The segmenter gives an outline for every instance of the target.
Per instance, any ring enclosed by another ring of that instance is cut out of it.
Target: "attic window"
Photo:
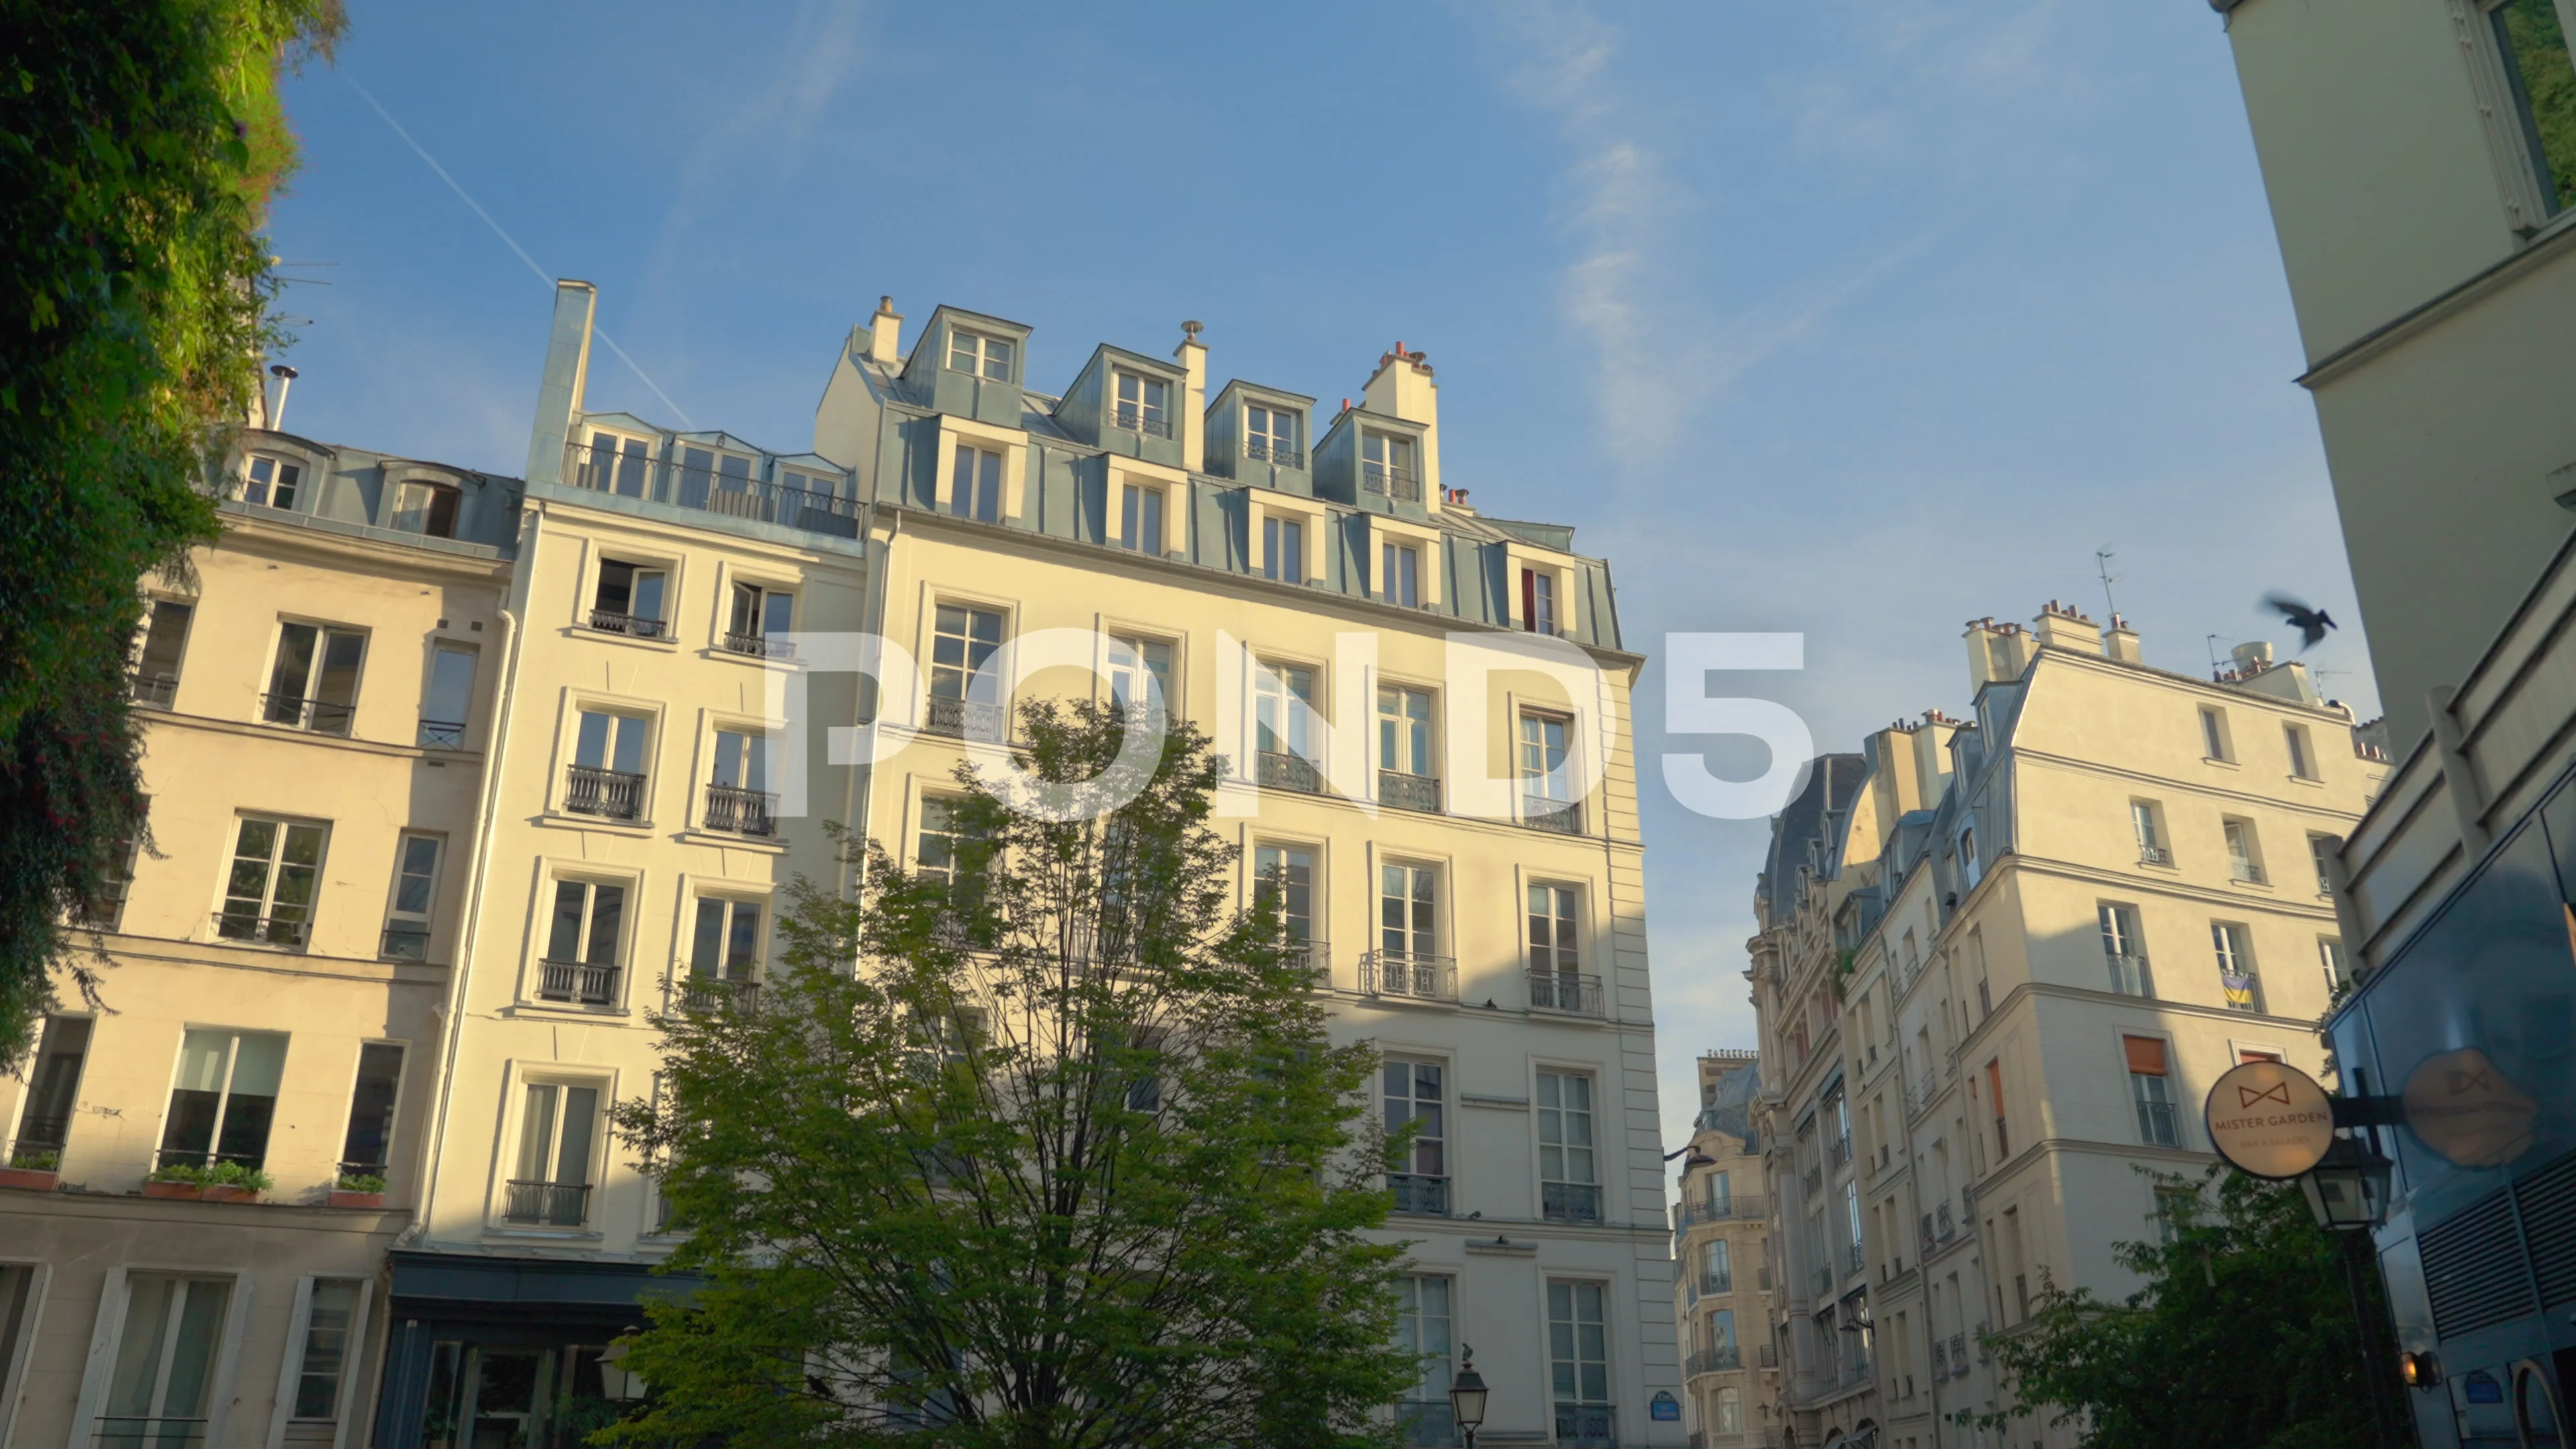
[[[1163,438],[1172,436],[1167,408],[1168,384],[1162,380],[1120,370],[1114,375],[1115,401],[1111,414],[1111,425],[1123,430]]]
[[[1010,340],[952,328],[948,364],[951,369],[997,381],[1009,381],[1015,353],[1015,344]]]

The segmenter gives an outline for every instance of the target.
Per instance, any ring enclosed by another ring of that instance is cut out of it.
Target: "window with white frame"
[[[776,796],[768,790],[769,735],[755,727],[718,728],[714,733],[710,776],[702,822],[707,829],[763,838],[774,836],[777,830],[775,815]]]
[[[2305,780],[2314,780],[2318,778],[2316,762],[2308,732],[2304,726],[2286,722],[2283,728],[2285,747],[2292,777]]]
[[[1557,1421],[1556,1442],[1611,1441],[1606,1412],[1597,1431],[1586,1420],[1585,1410],[1606,1410],[1610,1402],[1607,1337],[1606,1286],[1600,1282],[1552,1280],[1547,1283],[1550,1383],[1550,1395]]]
[[[1139,636],[1112,635],[1106,657],[1110,698],[1124,709],[1166,714],[1172,707],[1174,646],[1168,641]]]
[[[1388,684],[1377,690],[1378,766],[1381,771],[1401,778],[1394,781],[1380,780],[1383,802],[1411,809],[1438,810],[1437,786],[1429,786],[1436,774],[1433,757],[1432,698],[1428,691]]]
[[[578,1228],[587,1221],[593,1186],[593,1146],[599,1138],[601,1091],[595,1084],[531,1080],[523,1084],[515,1175],[505,1184],[503,1216],[509,1223]]]
[[[216,933],[223,939],[304,948],[308,943],[316,907],[319,872],[327,837],[326,825],[247,815],[240,820]]]
[[[1417,1363],[1416,1381],[1404,1400],[1407,1411],[1445,1423],[1450,1409],[1449,1396],[1453,1373],[1454,1279],[1444,1275],[1409,1274],[1398,1279],[1397,1347]]]
[[[1525,631],[1553,635],[1560,633],[1556,577],[1551,570],[1524,567],[1521,571],[1520,587],[1522,609],[1521,625]]]
[[[1525,822],[1568,833],[1580,833],[1580,821],[1572,796],[1569,760],[1571,721],[1564,716],[1525,710],[1519,717],[1518,764]]]
[[[1536,1114],[1539,1145],[1542,1215],[1547,1221],[1598,1222],[1602,1212],[1594,1132],[1594,1080],[1589,1074],[1543,1069],[1536,1078]]]
[[[1111,421],[1116,428],[1158,437],[1171,437],[1171,428],[1168,412],[1169,385],[1166,381],[1137,373],[1120,370],[1114,372],[1115,401]]]
[[[1723,1385],[1717,1391],[1714,1406],[1712,1431],[1719,1434],[1744,1433],[1741,1389],[1734,1385]]]
[[[2318,940],[2320,964],[2325,976],[2330,995],[2350,985],[2350,973],[2340,938],[2320,936]]]
[[[1165,494],[1162,488],[1123,481],[1120,488],[1120,521],[1116,544],[1127,550],[1159,556],[1165,551],[1164,512]]]
[[[1362,486],[1364,491],[1406,501],[1417,501],[1420,497],[1420,484],[1414,469],[1414,444],[1411,438],[1364,429],[1361,436]]]
[[[950,512],[956,516],[991,523],[1000,522],[1003,481],[1003,456],[999,451],[961,442],[956,446],[951,481]]]
[[[390,1161],[394,1120],[406,1047],[394,1042],[363,1043],[339,1165],[340,1174],[384,1178]]]
[[[454,538],[461,493],[453,484],[417,480],[403,482],[398,487],[390,525],[394,530],[440,538]]]
[[[1526,916],[1529,986],[1533,1007],[1596,1014],[1602,1009],[1597,983],[1587,983],[1582,975],[1578,909],[1579,891],[1570,886],[1534,882],[1528,887]]]
[[[689,962],[691,978],[697,982],[746,983],[754,981],[758,975],[763,907],[759,902],[704,895],[696,901]]]
[[[1298,445],[1297,414],[1285,409],[1258,403],[1249,403],[1245,409],[1246,431],[1245,453],[1248,458],[1268,461],[1279,467],[1300,468],[1304,461]]]
[[[935,611],[926,731],[955,737],[1000,735],[1000,678],[984,668],[1003,644],[1004,620],[1001,611],[943,602]]]
[[[1430,960],[1439,958],[1438,906],[1440,870],[1432,865],[1391,862],[1381,865],[1380,920],[1379,945],[1382,955],[1392,961]]]
[[[2317,882],[2317,893],[2321,896],[2331,895],[2333,875],[2331,862],[2337,847],[2336,839],[2330,836],[2311,834],[2308,839]]]
[[[174,707],[176,686],[193,617],[193,604],[177,600],[157,599],[152,603],[146,626],[140,639],[130,688],[134,702],[166,710]]]
[[[93,1025],[90,1017],[53,1014],[45,1016],[32,1068],[27,1074],[14,1134],[8,1144],[7,1166],[33,1171],[58,1171],[75,1113]],[[7,1359],[0,1357],[0,1372],[5,1372]]]
[[[292,622],[282,623],[268,690],[263,698],[263,721],[344,737],[350,734],[367,636],[362,630]]]
[[[316,1278],[311,1285],[303,1337],[297,1356],[295,1386],[283,1442],[290,1444],[330,1444],[336,1442],[343,1395],[359,1325],[356,1321],[362,1286],[360,1279]]]
[[[1397,1212],[1435,1216],[1448,1215],[1444,1075],[1444,1062],[1389,1055],[1382,1063],[1384,1126],[1390,1137],[1414,1129],[1398,1167],[1387,1175]]]
[[[0,1262],[0,1436],[9,1433],[11,1412],[20,1401],[20,1381],[31,1344],[38,1275],[43,1271],[42,1264]]]
[[[2165,844],[2159,807],[2151,801],[2133,800],[2130,806],[2131,821],[2141,864],[2172,865],[2171,853]]]
[[[1016,349],[1012,340],[951,327],[948,365],[950,369],[998,381],[1009,381]]]
[[[1266,756],[1292,756],[1302,760],[1313,760],[1316,748],[1316,672],[1303,665],[1264,662],[1255,671],[1255,715],[1257,751]]]
[[[629,821],[643,819],[652,721],[643,715],[587,706],[576,711],[573,762],[569,765],[563,808],[567,811]]]
[[[668,579],[666,570],[654,565],[610,559],[601,562],[588,623],[593,629],[640,638],[662,639],[667,633],[666,595]]]
[[[415,741],[422,748],[463,749],[479,652],[471,645],[440,641],[433,646],[430,674],[423,694]]]
[[[958,849],[963,835],[954,817],[954,800],[949,797],[926,795],[922,797],[914,854],[914,875],[953,884],[960,864]]]
[[[222,1163],[253,1170],[261,1169],[270,1140],[289,1038],[285,1034],[195,1027],[186,1029],[156,1165],[160,1168],[210,1168]]]
[[[2567,11],[2554,0],[2487,0],[2486,11],[2516,108],[2516,122],[2545,212],[2553,216],[2576,204],[2576,63],[2572,63],[2566,24]]]
[[[2222,829],[2232,879],[2241,883],[2260,884],[2265,880],[2255,827],[2249,819],[2223,818]]]
[[[301,480],[302,466],[295,462],[266,454],[252,454],[246,460],[242,478],[240,496],[244,502],[291,510],[295,507]]]
[[[2097,917],[2112,990],[2127,995],[2144,997],[2153,994],[2148,962],[2140,940],[2136,907],[2123,903],[2104,902],[2097,905]]]
[[[737,582],[732,585],[728,624],[722,643],[727,651],[761,657],[785,657],[792,647],[781,636],[793,631],[795,598],[791,591],[757,583]]]
[[[1268,579],[1302,584],[1307,580],[1304,521],[1295,517],[1265,512],[1263,522],[1263,576]]]
[[[1314,853],[1310,848],[1295,845],[1259,844],[1254,850],[1254,888],[1256,901],[1275,902],[1285,939],[1292,943],[1314,943]]]
[[[652,448],[645,440],[620,436],[603,430],[592,430],[588,447],[576,447],[574,486],[638,498],[646,493]]]
[[[1699,1286],[1701,1293],[1711,1295],[1728,1293],[1732,1291],[1731,1247],[1726,1239],[1716,1238],[1704,1244]]]
[[[2233,762],[2233,757],[2225,711],[2219,708],[2205,706],[2198,710],[2206,758],[2214,761]]]
[[[2213,948],[2227,1007],[2252,1013],[2261,1011],[2261,993],[2250,946],[2250,936],[2245,925],[2229,922],[2212,922],[2211,929]]]
[[[618,998],[624,911],[629,890],[624,883],[577,878],[556,879],[537,996],[544,1000],[596,1006],[613,1005]]]
[[[379,952],[389,959],[426,961],[444,840],[438,835],[406,832],[397,839],[396,874]]]
[[[2141,1142],[2164,1147],[2177,1147],[2179,1131],[2176,1104],[2169,1077],[2167,1043],[2160,1037],[2123,1036],[2122,1043]]]
[[[1379,596],[1383,601],[1407,608],[1421,607],[1421,550],[1417,545],[1382,540],[1380,552]]]
[[[138,1271],[127,1275],[116,1351],[96,1429],[96,1442],[103,1446],[191,1446],[205,1442],[232,1303],[233,1278]]]

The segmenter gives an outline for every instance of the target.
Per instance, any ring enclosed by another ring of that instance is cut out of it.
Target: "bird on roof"
[[[2328,631],[2338,627],[2325,610],[2311,607],[2299,600],[2275,591],[2266,595],[2262,601],[2264,606],[2280,612],[2291,626],[2300,631],[2302,638],[2300,648],[2302,652],[2320,642]]]

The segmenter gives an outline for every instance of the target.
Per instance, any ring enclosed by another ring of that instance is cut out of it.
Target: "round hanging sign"
[[[2253,1059],[2227,1071],[2214,1084],[2205,1102],[2205,1121],[2217,1153],[2250,1176],[2273,1180],[2292,1179],[2312,1169],[2324,1158],[2334,1139],[2332,1100],[2312,1077],[2282,1062]]]

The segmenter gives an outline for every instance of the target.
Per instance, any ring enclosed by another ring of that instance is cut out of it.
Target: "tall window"
[[[8,1159],[9,1166],[34,1170],[58,1170],[76,1105],[92,1028],[91,1018],[56,1015],[46,1017]],[[5,1371],[5,1360],[0,1360],[0,1371]]]
[[[400,1043],[371,1042],[363,1044],[338,1171],[345,1173],[384,1177],[389,1160],[405,1047]]]
[[[442,840],[436,835],[406,833],[397,840],[396,873],[380,951],[387,958],[425,961],[432,925]]]
[[[1411,1125],[1415,1130],[1399,1169],[1388,1177],[1397,1211],[1438,1216],[1447,1215],[1443,1063],[1390,1056],[1382,1065],[1385,1129],[1391,1137]]]
[[[1587,1000],[1581,973],[1581,951],[1577,917],[1577,891],[1571,887],[1535,883],[1528,888],[1526,906],[1528,965],[1533,1006],[1555,1010],[1599,1011],[1598,999]]]
[[[1362,486],[1365,491],[1405,500],[1418,499],[1420,495],[1413,468],[1413,441],[1408,438],[1362,430]]]
[[[785,655],[789,645],[776,637],[793,631],[794,596],[791,592],[750,583],[734,583],[725,646],[729,651],[764,656]]]
[[[2318,895],[2323,896],[2331,894],[2333,877],[2331,865],[2336,846],[2335,837],[2311,834],[2308,838],[2312,861],[2316,875]]]
[[[1298,519],[1265,513],[1263,527],[1263,574],[1268,579],[1297,583],[1306,582],[1304,523]]]
[[[1416,1360],[1418,1366],[1416,1382],[1407,1396],[1408,1404],[1432,1411],[1431,1417],[1445,1422],[1450,1407],[1448,1397],[1452,1379],[1453,1280],[1447,1276],[1407,1275],[1398,1280],[1399,1307],[1397,1327],[1397,1346]]]
[[[1720,1434],[1744,1433],[1741,1389],[1732,1385],[1719,1387],[1714,1403],[1713,1432]]]
[[[2176,1106],[2169,1083],[2167,1043],[2159,1038],[2124,1036],[2122,1040],[2141,1141],[2147,1144],[2168,1147],[2179,1145]]]
[[[601,1006],[616,1000],[623,913],[627,889],[623,884],[561,879],[556,884],[546,952],[541,964],[540,996],[546,999]]]
[[[1116,401],[1112,423],[1120,429],[1169,438],[1171,431],[1167,408],[1169,384],[1162,380],[1124,371],[1114,373]]]
[[[1111,700],[1131,711],[1141,709],[1155,713],[1168,713],[1172,704],[1173,647],[1168,641],[1132,636],[1113,636],[1109,644],[1107,660]]]
[[[1704,1200],[1712,1217],[1726,1216],[1731,1207],[1731,1173],[1720,1171],[1708,1175],[1703,1181]]]
[[[568,779],[564,808],[569,811],[630,820],[641,818],[651,722],[645,717],[585,708],[577,712],[574,760]]]
[[[1003,458],[1000,452],[960,442],[955,449],[951,486],[950,511],[956,516],[991,523],[1000,522]]]
[[[770,741],[766,733],[749,730],[721,729],[715,732],[712,765],[712,784],[721,792],[742,792],[765,796],[767,792],[767,759]]]
[[[2330,994],[2348,985],[2350,980],[2349,970],[2340,940],[2333,937],[2320,937],[2318,941],[2321,966],[2324,970]]]
[[[1724,1294],[1732,1291],[1731,1250],[1727,1240],[1720,1238],[1711,1240],[1704,1245],[1700,1276],[1700,1291],[1704,1294]]]
[[[938,796],[924,796],[921,802],[920,823],[916,839],[914,874],[953,884],[959,867],[958,848],[962,835],[953,817],[953,801]]]
[[[1246,405],[1246,457],[1267,460],[1281,467],[1301,467],[1304,461],[1298,450],[1295,413],[1255,403]]]
[[[2223,820],[2222,827],[2232,878],[2238,882],[2261,883],[2264,877],[2252,822],[2236,819]]]
[[[1551,572],[1525,567],[1521,572],[1522,626],[1526,631],[1552,635],[1559,632],[1555,577]]]
[[[1608,1441],[1610,1433],[1606,1412],[1599,1413],[1597,1428],[1583,1409],[1606,1410],[1610,1400],[1606,1322],[1606,1289],[1601,1283],[1552,1280],[1547,1284],[1551,1396],[1557,1420],[1557,1442]]]
[[[1256,671],[1255,690],[1257,747],[1260,753],[1313,759],[1315,750],[1314,735],[1316,679],[1314,670],[1300,665],[1263,663]]]
[[[454,485],[410,480],[399,485],[390,524],[394,530],[441,538],[454,538],[461,494]]]
[[[2317,779],[2316,769],[2306,730],[2298,724],[2284,724],[2284,739],[2292,776],[2303,779]]]
[[[110,842],[94,894],[80,902],[74,914],[78,923],[100,931],[120,930],[123,910],[130,895],[140,850],[142,828],[149,814],[150,796],[138,797],[138,809],[133,831]]]
[[[1434,866],[1390,863],[1382,866],[1381,894],[1380,947],[1386,955],[1400,959],[1430,958],[1439,955],[1437,921],[1438,871]]]
[[[691,976],[706,981],[747,982],[756,978],[762,910],[759,903],[719,898],[700,898],[696,906],[690,962]]]
[[[426,748],[458,749],[463,747],[478,656],[472,646],[443,643],[434,646],[429,677],[422,701],[415,743]]]
[[[1551,1221],[1598,1222],[1601,1216],[1594,1133],[1593,1080],[1589,1075],[1543,1070],[1537,1074],[1536,1108],[1540,1143],[1540,1174],[1543,1218]]]
[[[2117,903],[2102,903],[2097,907],[2099,926],[2112,990],[2131,996],[2147,996],[2152,990],[2147,959],[2140,943],[2138,922],[2134,907]]]
[[[2134,834],[2142,863],[2164,865],[2171,864],[2171,856],[2163,844],[2157,808],[2152,802],[2134,799],[2131,803],[2131,814]]]
[[[224,905],[216,928],[224,939],[301,947],[307,944],[316,902],[316,889],[326,834],[325,826],[246,816],[240,822],[232,864],[226,879]]]
[[[588,458],[579,464],[576,486],[633,497],[644,496],[650,463],[648,444],[642,440],[622,437],[606,432],[594,430],[587,450]]]
[[[301,479],[301,465],[278,458],[254,454],[247,459],[240,496],[245,502],[292,510],[295,506]]]
[[[1313,941],[1313,894],[1314,861],[1312,850],[1298,846],[1260,845],[1255,848],[1255,889],[1257,899],[1276,901],[1286,939],[1291,942]]]
[[[1526,712],[1519,718],[1518,765],[1524,804],[1524,819],[1529,823],[1568,833],[1580,833],[1580,820],[1573,803],[1568,766],[1570,721],[1560,716]]]
[[[998,381],[1009,381],[1015,350],[1014,341],[951,328],[948,366],[952,369]]]
[[[930,687],[931,704],[928,725],[933,732],[963,736],[971,716],[980,730],[998,727],[999,678],[984,667],[1001,646],[1004,622],[1000,611],[943,603],[936,608]]]
[[[507,1184],[505,1215],[512,1222],[577,1227],[586,1221],[591,1182],[593,1144],[597,1137],[600,1092],[592,1085],[542,1082],[525,1085],[516,1176]]]
[[[2490,7],[2488,12],[2518,109],[2521,128],[2544,208],[2552,216],[2576,203],[2576,73],[2562,21],[2564,12],[2550,0],[2506,0]]]
[[[1845,1183],[1847,1269],[1854,1274],[1860,1272],[1864,1264],[1864,1242],[1862,1214],[1859,1200],[1857,1181]]]
[[[2256,1012],[2261,1011],[2261,997],[2246,926],[2237,923],[2213,922],[2211,926],[2212,942],[2227,1006],[2239,1011]]]
[[[2224,712],[2216,708],[2202,707],[2199,712],[2206,758],[2219,761],[2232,761],[2227,725]]]
[[[1732,1367],[1736,1361],[1737,1344],[1733,1309],[1717,1309],[1705,1316],[1702,1325],[1705,1346],[1719,1367]]]
[[[1384,541],[1381,545],[1379,591],[1384,601],[1410,608],[1420,607],[1421,554],[1418,547]]]
[[[356,1279],[322,1278],[312,1284],[289,1426],[285,1437],[287,1442],[330,1442],[340,1411],[342,1392],[356,1328],[356,1313],[361,1283]]]
[[[136,660],[132,686],[134,701],[155,708],[172,709],[189,628],[193,617],[193,606],[177,600],[154,600]]]
[[[262,717],[266,722],[307,728],[319,733],[343,736],[350,734],[366,635],[361,631],[295,623],[283,624]]]
[[[2011,1155],[2005,1097],[2000,1078],[2000,1058],[1990,1059],[1986,1066],[1988,1093],[1993,1116],[1997,1163]]]
[[[602,560],[589,626],[600,630],[643,638],[661,638],[666,634],[666,597],[667,573],[660,568],[615,560]]]
[[[1433,776],[1431,697],[1426,691],[1388,685],[1377,692],[1379,762],[1382,770],[1417,777]]]
[[[98,1427],[98,1444],[114,1449],[202,1444],[231,1302],[232,1279],[137,1272],[128,1276],[125,1309],[105,1403]]]
[[[191,1028],[184,1035],[177,1076],[162,1137],[159,1165],[200,1167],[226,1161],[256,1170],[263,1164],[271,1133],[288,1040],[284,1034]]]
[[[1165,550],[1164,491],[1159,488],[1122,482],[1119,546],[1129,550],[1160,556]]]

